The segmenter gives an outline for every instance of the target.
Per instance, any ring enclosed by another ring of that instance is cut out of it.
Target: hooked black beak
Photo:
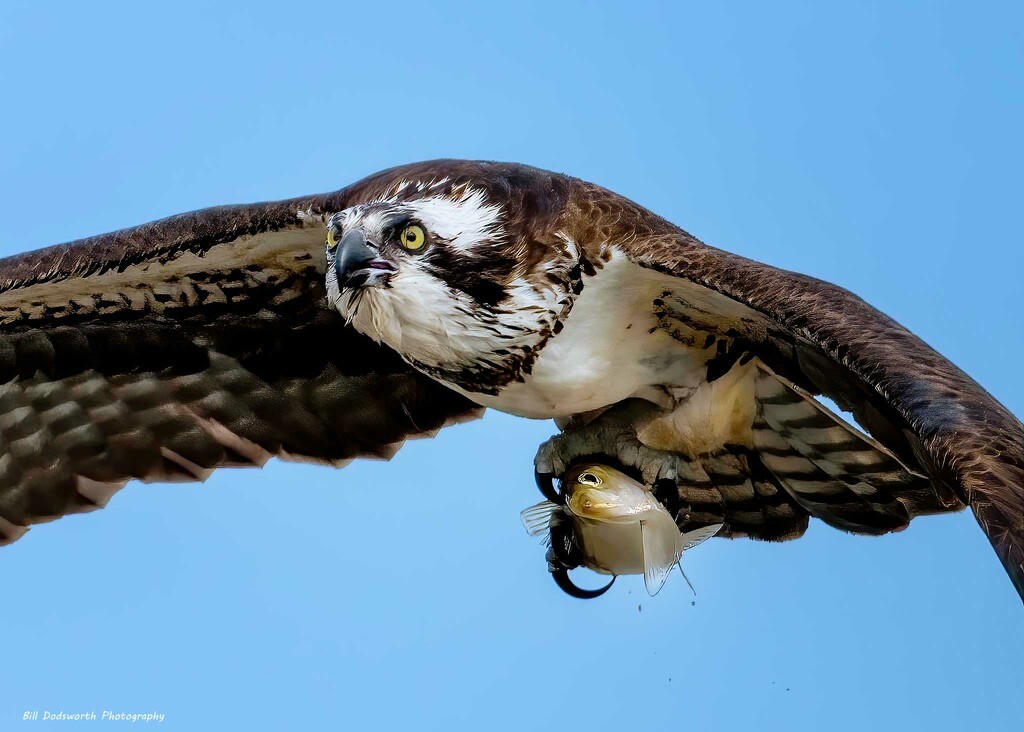
[[[367,285],[376,285],[386,281],[387,276],[395,272],[395,267],[389,262],[380,257],[379,252],[368,245],[362,232],[356,228],[344,234],[338,245],[334,265],[339,288],[357,287]]]
[[[599,597],[607,592],[614,583],[616,578],[614,576],[605,587],[592,590],[587,590],[579,587],[573,583],[568,574],[568,570],[564,568],[553,569],[551,573],[557,586],[564,592],[570,596],[579,599],[593,599]]]

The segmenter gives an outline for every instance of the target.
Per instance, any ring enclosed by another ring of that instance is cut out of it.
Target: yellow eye
[[[333,225],[328,228],[326,245],[328,249],[333,249],[337,247],[341,237],[341,227],[337,225]]]
[[[411,251],[422,249],[426,242],[424,229],[417,225],[409,225],[401,233],[399,237],[399,241],[402,247]]]

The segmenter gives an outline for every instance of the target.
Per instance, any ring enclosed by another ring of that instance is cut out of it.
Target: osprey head
[[[504,296],[504,282],[516,264],[508,246],[509,233],[504,224],[501,204],[489,202],[483,190],[464,185],[456,190],[445,181],[419,184],[402,181],[394,191],[364,204],[357,204],[333,215],[328,222],[327,252],[333,264],[328,274],[328,284],[354,296],[364,287],[399,287],[406,280],[417,275],[435,277],[483,304],[493,304]]]
[[[327,287],[329,300],[358,331],[393,348],[414,366],[443,381],[469,391],[490,392],[515,378],[565,310],[572,290],[569,272],[579,253],[571,243],[536,227],[536,218],[522,215],[522,194],[510,196],[508,181],[498,186],[493,178],[445,177],[400,177],[359,197],[365,199],[331,216],[328,222],[327,257]]]

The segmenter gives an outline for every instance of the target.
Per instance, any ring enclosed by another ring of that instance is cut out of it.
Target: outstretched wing
[[[824,394],[846,410],[906,468],[929,479],[935,495],[931,508],[969,504],[1020,594],[1024,597],[1024,424],[967,375],[902,326],[846,290],[826,282],[767,266],[708,246],[655,215],[596,186],[580,183],[578,240],[615,243],[635,263],[663,276],[666,293],[705,328],[736,340],[782,378],[810,394]]]
[[[118,232],[0,260],[0,545],[16,540],[34,523],[100,507],[129,480],[158,481],[202,480],[221,466],[260,466],[273,456],[338,465],[358,456],[390,457],[406,438],[431,434],[447,424],[477,416],[480,410],[464,398],[412,370],[391,351],[354,332],[324,300],[324,216],[345,207],[346,190],[333,194],[273,203],[205,209]]]

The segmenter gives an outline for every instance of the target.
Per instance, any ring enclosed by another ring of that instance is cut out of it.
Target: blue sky
[[[390,164],[444,156],[514,160],[578,175],[628,195],[718,247],[841,283],[900,320],[965,369],[1018,415],[1024,414],[1020,301],[1024,262],[1020,223],[1024,51],[1020,2],[770,3],[461,3],[193,3],[109,5],[5,2],[0,8],[0,253],[9,254],[208,205],[277,198],[334,189]],[[535,500],[530,459],[554,426],[494,415],[409,445],[389,463],[359,462],[342,471],[273,462],[265,471],[222,472],[200,486],[131,486],[100,513],[41,526],[2,554],[0,729],[19,729],[24,710],[161,712],[167,729],[564,729],[1019,730],[1024,707],[1024,626],[1020,602],[970,514],[921,518],[903,533],[878,539],[849,536],[819,524],[788,545],[714,540],[686,556],[697,597],[676,577],[651,601],[638,578],[624,578],[601,600],[583,604],[559,593],[545,573],[543,550],[522,531],[517,512]]]

